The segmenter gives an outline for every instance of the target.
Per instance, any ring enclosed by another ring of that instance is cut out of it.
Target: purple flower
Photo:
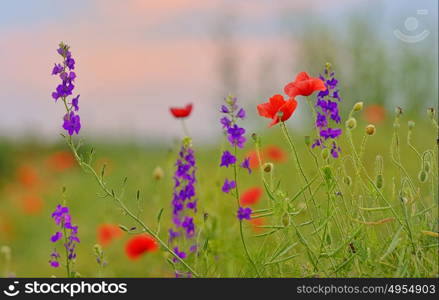
[[[187,237],[190,238],[194,235],[195,231],[195,226],[193,222],[193,218],[191,217],[186,216],[184,219],[183,224],[182,222],[182,227],[185,229]]]
[[[78,94],[74,99],[73,97],[71,104],[75,111],[78,111],[79,109],[79,105],[78,107],[79,101],[79,99],[80,95]]]
[[[252,171],[250,165],[250,158],[248,157],[247,158],[246,157],[240,165],[242,168],[249,170],[248,171],[250,175]]]
[[[339,90],[337,89],[338,81],[334,76],[335,72],[330,71],[328,67],[324,71],[324,75],[319,76],[324,82],[327,90],[318,92],[316,104],[315,104],[317,113],[316,117],[315,124],[319,132],[320,137],[317,138],[312,145],[312,148],[318,147],[325,148],[327,147],[326,143],[327,139],[332,140],[331,153],[334,158],[338,158],[341,150],[335,141],[342,133],[341,128],[331,127],[330,124],[330,120],[340,125],[341,121],[341,118],[339,114],[338,102],[342,100],[339,94]]]
[[[222,191],[225,193],[229,193],[232,188],[233,190],[236,186],[236,182],[232,180],[230,181],[227,179],[225,179],[225,181],[222,187]]]
[[[63,245],[67,252],[67,260],[70,261],[74,260],[76,257],[75,249],[77,244],[81,242],[80,241],[77,235],[78,233],[78,226],[72,225],[68,207],[60,205],[57,205],[55,210],[51,216],[54,220],[56,225],[63,229],[66,233],[65,239],[66,241]],[[51,258],[49,262],[52,267],[58,267],[59,265],[58,259],[60,256],[58,252],[55,249],[51,254]],[[53,235],[51,237],[51,242],[54,243],[59,241],[63,236],[62,231],[58,231]]]
[[[79,134],[79,132],[81,128],[80,119],[79,115],[74,115],[76,114],[72,111],[71,110],[70,114],[66,114],[64,117],[63,129],[64,128],[67,132],[68,130],[69,135],[73,135],[74,133]]]
[[[237,118],[244,119],[246,117],[246,113],[244,109],[242,108],[240,108],[240,109],[236,115]]]
[[[229,109],[226,105],[221,105],[220,111],[223,113],[229,113],[230,112]]]
[[[237,217],[241,222],[243,219],[250,220],[252,212],[252,209],[247,207],[248,208],[239,207],[238,211],[237,212]]]
[[[220,119],[220,121],[223,127],[224,128],[226,129],[230,127],[232,122],[226,117],[224,117]]]
[[[173,251],[176,253],[179,258],[184,259],[188,256],[187,255],[185,252],[181,251],[180,252],[178,247],[174,247]],[[173,261],[175,264],[178,261],[174,256]]]
[[[63,66],[60,64],[55,64],[52,71],[52,75],[56,75],[62,72],[63,70]]]
[[[239,148],[243,148],[245,141],[246,143],[246,139],[243,135],[245,134],[245,129],[240,127],[236,124],[235,123],[232,127],[228,128],[227,132],[229,135],[228,134],[228,139],[232,146],[238,146]]]
[[[228,167],[228,166],[236,163],[236,157],[229,152],[227,150],[223,152],[221,159],[220,167],[223,166]]]
[[[51,242],[54,243],[61,239],[62,237],[62,233],[60,232],[56,232],[55,234],[51,236]]]

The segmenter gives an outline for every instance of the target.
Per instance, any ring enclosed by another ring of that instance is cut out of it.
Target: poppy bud
[[[427,171],[426,173],[423,169],[419,174],[418,177],[419,181],[423,183],[423,182],[427,181],[428,177]]]
[[[308,146],[310,146],[311,142],[311,140],[310,136],[306,136],[304,137],[305,141],[305,144]]]
[[[329,156],[330,152],[329,153],[329,149],[326,148],[322,150],[321,155],[321,156],[323,160],[327,160]]]
[[[397,117],[401,116],[403,113],[403,112],[402,108],[398,106],[398,107],[395,108],[395,112],[396,116]]]
[[[269,173],[273,170],[274,166],[272,163],[265,163],[263,166],[263,170],[267,173]]]
[[[432,119],[434,119],[435,115],[435,109],[432,107],[431,107],[427,109],[427,115]]]
[[[93,247],[95,254],[95,255],[99,257],[102,256],[103,252],[101,245],[97,244],[96,243]]]
[[[350,176],[347,176],[343,178],[344,183],[348,186],[350,186],[352,184],[352,180]]]
[[[353,111],[358,112],[362,110],[363,108],[363,102],[357,102],[353,107]]]
[[[157,166],[153,171],[153,178],[157,181],[161,180],[161,178],[162,180],[164,176],[164,172],[163,169],[159,166]]]
[[[285,212],[282,217],[282,223],[284,226],[285,227],[289,226],[290,224],[290,215],[286,212]]]
[[[348,119],[345,124],[347,128],[351,130],[356,128],[357,124],[357,123],[356,119],[351,117],[351,118]]]
[[[257,134],[256,133],[252,133],[251,136],[254,141],[257,142],[258,138]]]
[[[383,176],[382,174],[378,174],[376,178],[376,185],[380,190],[383,186],[384,180],[383,181]]]
[[[408,126],[409,130],[412,130],[415,126],[415,122],[410,120],[409,122],[408,120]]]
[[[370,135],[371,136],[375,134],[376,130],[375,126],[371,124],[367,125],[365,130],[366,134]]]
[[[330,181],[332,178],[332,171],[329,165],[327,165],[322,168],[325,180],[328,181]]]

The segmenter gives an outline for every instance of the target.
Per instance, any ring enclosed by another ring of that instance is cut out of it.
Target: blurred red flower
[[[73,167],[75,163],[75,160],[73,156],[70,152],[64,151],[59,151],[54,153],[49,156],[47,162],[49,167],[54,170],[57,171],[64,171]]]
[[[276,94],[269,99],[269,102],[257,105],[258,112],[260,116],[273,119],[273,121],[268,126],[271,127],[276,124],[280,121],[285,121],[289,119],[297,107],[297,101],[293,98],[291,98],[287,101],[285,101],[283,96],[279,94]],[[279,113],[283,114],[279,120]]]
[[[250,167],[252,170],[257,170],[259,167],[259,161],[258,156],[256,150],[251,150],[247,153],[246,157],[250,158],[249,159]],[[262,161],[262,156],[261,159]]]
[[[244,206],[247,205],[253,205],[257,203],[262,195],[263,191],[261,187],[256,186],[254,187],[249,188],[243,192],[240,198],[240,204]]]
[[[112,224],[102,224],[98,226],[97,231],[98,239],[98,243],[104,247],[110,244],[113,240],[113,239],[118,238],[122,236],[123,232],[119,227],[119,226]]]
[[[307,96],[311,95],[314,91],[325,91],[326,89],[324,82],[319,78],[311,77],[305,72],[300,72],[296,77],[294,81],[287,84],[284,88],[284,92],[290,97],[294,97],[299,95],[303,96]]]
[[[148,252],[152,252],[157,251],[158,247],[157,243],[154,238],[146,234],[140,234],[133,237],[126,243],[125,252],[129,259],[134,260],[138,259],[143,254]]]
[[[171,106],[170,111],[175,118],[184,118],[188,117],[191,114],[193,106],[192,104],[189,104],[184,107],[172,107]]]
[[[257,233],[261,233],[264,229],[265,228],[260,228],[257,226],[261,226],[265,225],[265,218],[261,217],[261,218],[250,219],[250,221],[249,221],[252,225],[252,229]]]
[[[36,187],[39,183],[40,181],[36,170],[32,166],[28,165],[23,165],[18,168],[16,175],[19,182],[26,188],[32,188]]]
[[[44,203],[41,197],[34,195],[26,195],[22,197],[22,208],[24,213],[29,215],[41,213]]]
[[[267,146],[264,150],[264,157],[265,157],[269,160],[275,162],[280,162],[278,163],[285,162],[287,158],[287,155],[283,149],[277,146],[271,145],[273,146]]]
[[[376,104],[368,106],[367,106],[364,111],[364,115],[363,115],[365,119],[368,123],[377,124],[378,124],[384,121],[386,117],[386,111],[384,107],[380,105]]]

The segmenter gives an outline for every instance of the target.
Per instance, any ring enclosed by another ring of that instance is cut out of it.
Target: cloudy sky
[[[167,107],[182,105],[192,101],[195,105],[194,113],[188,124],[194,134],[205,138],[218,131],[216,106],[225,90],[218,67],[224,47],[236,55],[238,63],[237,76],[240,84],[235,92],[251,113],[255,113],[253,96],[257,93],[264,61],[269,60],[273,66],[272,79],[277,85],[264,91],[268,95],[277,91],[300,70],[294,70],[294,53],[300,45],[293,32],[304,19],[334,25],[335,33],[343,28],[344,21],[352,14],[366,12],[373,18],[378,14],[383,22],[383,33],[389,36],[397,26],[403,27],[406,18],[417,13],[417,9],[428,9],[430,19],[437,19],[437,0],[288,0],[166,0],[162,1],[138,0],[77,0],[73,1],[45,0],[0,1],[0,135],[19,136],[30,133],[46,137],[56,137],[59,132],[63,109],[60,103],[55,104],[50,95],[58,80],[50,76],[52,65],[59,60],[56,50],[59,40],[68,43],[77,62],[77,91],[80,95],[81,116],[84,135],[147,137],[175,136],[180,133],[179,124],[170,117]],[[225,32],[230,32],[231,40],[221,39]]]

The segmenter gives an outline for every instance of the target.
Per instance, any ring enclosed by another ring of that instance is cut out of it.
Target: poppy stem
[[[188,129],[184,120],[184,118],[181,119],[182,123],[182,127],[184,135],[188,137],[190,136],[189,133]]]

